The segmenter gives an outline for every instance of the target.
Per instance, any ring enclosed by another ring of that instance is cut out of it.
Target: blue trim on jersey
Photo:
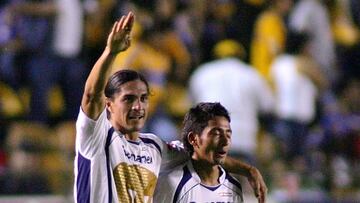
[[[82,156],[81,153],[78,152],[77,163],[78,172],[77,179],[77,185],[76,183],[77,191],[77,203],[90,203],[90,175],[91,161]]]
[[[156,148],[157,148],[161,155],[162,152],[160,146],[153,140],[148,138],[138,137],[145,143],[153,144]]]
[[[129,140],[126,141],[129,142],[129,143],[139,145],[140,143],[140,142]]]
[[[226,177],[224,178],[228,179],[228,181],[237,187],[242,191],[242,187],[240,183],[228,173],[226,171]]]
[[[188,168],[186,167],[188,166],[184,166],[183,169],[183,176],[179,184],[176,189],[174,196],[173,203],[176,203],[180,194],[180,193],[182,189],[186,183],[186,182],[192,178],[191,174]]]
[[[108,186],[109,195],[108,199],[109,203],[113,202],[112,201],[112,187],[111,170],[110,172],[111,168],[109,154],[109,148],[111,141],[112,135],[114,131],[114,129],[113,127],[109,129],[106,140],[105,148],[106,160],[107,168]]]
[[[220,184],[216,186],[207,186],[203,184],[200,183],[200,185],[212,191],[214,191],[220,187],[222,185]]]

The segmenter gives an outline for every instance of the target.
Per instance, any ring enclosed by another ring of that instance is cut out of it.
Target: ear
[[[111,113],[112,113],[112,103],[111,99],[107,98],[105,100],[106,109]]]
[[[199,145],[198,141],[198,137],[197,134],[196,134],[192,132],[190,132],[187,136],[188,141],[194,148],[199,146],[198,143]]]

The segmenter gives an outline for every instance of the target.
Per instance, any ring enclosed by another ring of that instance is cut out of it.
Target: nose
[[[142,101],[141,103],[140,99],[136,99],[134,102],[133,106],[132,107],[133,110],[141,110],[142,106]]]
[[[223,136],[221,136],[221,140],[220,141],[223,146],[225,146],[230,145],[231,141],[231,139],[227,134],[223,134]]]

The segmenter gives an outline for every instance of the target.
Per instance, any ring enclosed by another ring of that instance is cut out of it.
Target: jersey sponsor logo
[[[221,197],[232,197],[234,194],[232,192],[228,192],[224,191],[222,192],[220,192],[217,194]]]
[[[133,161],[146,164],[152,164],[153,160],[151,156],[147,156],[143,155],[144,156],[138,155],[136,155],[123,149],[124,151],[125,156],[131,161]]]
[[[129,165],[125,163],[121,163],[117,165],[113,171],[117,194],[120,203],[151,203],[155,188],[157,180],[156,175],[151,171],[139,165]]]

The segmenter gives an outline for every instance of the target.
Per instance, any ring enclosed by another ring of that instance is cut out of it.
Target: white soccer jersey
[[[239,203],[243,202],[242,191],[240,183],[229,174],[220,166],[221,174],[219,178],[219,185],[215,186],[207,186],[202,184],[200,178],[197,174],[193,168],[191,161],[188,161],[187,163],[178,167],[168,174],[162,174],[160,175],[154,198],[154,202],[159,203],[209,203],[213,202],[226,203]]]
[[[154,135],[141,133],[137,141],[129,141],[119,132],[115,131],[108,119],[105,109],[96,121],[88,118],[81,109],[76,124],[77,133],[76,140],[75,174],[74,193],[75,202],[78,203],[130,203],[137,202],[151,203],[156,184],[161,164],[175,164],[182,159],[178,154],[174,157],[173,150],[169,150],[167,146],[161,139]]]

